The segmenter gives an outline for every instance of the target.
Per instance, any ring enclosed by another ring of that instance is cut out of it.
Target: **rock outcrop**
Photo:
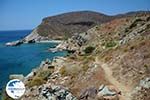
[[[67,40],[63,42],[56,47],[57,50],[66,50],[73,53],[73,52],[78,51],[80,51],[80,47],[84,45],[87,41],[87,39],[88,41],[90,37],[89,36],[86,32],[84,33],[80,33],[82,34],[77,33],[73,36]]]
[[[8,46],[18,46],[24,43],[24,40],[16,40],[18,41],[9,42],[4,45]]]

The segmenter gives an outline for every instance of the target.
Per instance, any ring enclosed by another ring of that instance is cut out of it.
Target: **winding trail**
[[[101,66],[101,67],[104,71],[106,79],[118,89],[122,92],[121,93],[120,100],[131,100],[130,95],[130,93],[131,89],[126,86],[125,86],[118,81],[117,80],[114,76],[113,78],[111,67],[110,69],[107,63],[104,63],[97,59],[99,58],[97,56],[95,60],[96,64],[97,64]]]

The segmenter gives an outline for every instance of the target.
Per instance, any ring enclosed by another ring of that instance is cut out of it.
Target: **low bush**
[[[83,71],[86,72],[89,68],[88,64],[86,64],[82,66]]]
[[[47,79],[51,74],[52,73],[51,70],[47,70],[39,72],[38,77],[40,77],[44,80],[48,80]]]
[[[35,76],[31,78],[32,79],[28,81],[26,85],[30,87],[37,86],[38,86],[45,83],[49,76],[51,75],[52,71],[53,70],[41,70],[43,69],[39,70],[39,71]]]
[[[65,67],[65,66],[60,69],[60,74],[63,76],[68,76],[75,77],[80,73],[81,69],[80,67],[76,66],[69,66]]]
[[[89,54],[92,53],[95,48],[96,47],[89,46],[84,49],[85,54]]]
[[[27,83],[28,88],[29,87],[38,86],[44,84],[46,81],[41,77],[35,77]]]
[[[67,74],[66,67],[64,65],[60,70],[60,74],[63,76],[67,76]]]
[[[114,41],[110,41],[106,43],[105,47],[110,48],[110,47],[114,47],[118,44]]]

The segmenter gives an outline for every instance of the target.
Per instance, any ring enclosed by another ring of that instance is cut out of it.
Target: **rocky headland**
[[[131,12],[124,14],[120,14],[112,16],[106,15],[98,12],[88,11],[77,11],[75,12],[71,12],[58,15],[48,17],[44,18],[43,19],[40,25],[39,25],[35,28],[33,30],[29,35],[19,40],[11,42],[6,43],[6,46],[16,46],[20,45],[24,43],[34,43],[43,41],[60,40],[65,40],[72,37],[72,36],[77,34],[80,33],[85,32],[97,25],[108,22],[112,20],[125,17],[138,16],[142,15],[143,14],[149,14],[149,12],[147,11],[141,11]]]

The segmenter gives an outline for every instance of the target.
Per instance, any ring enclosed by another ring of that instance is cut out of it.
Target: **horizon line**
[[[1,31],[23,31],[34,30],[32,29],[13,29],[15,30],[11,29],[7,29],[9,30],[0,30]]]

